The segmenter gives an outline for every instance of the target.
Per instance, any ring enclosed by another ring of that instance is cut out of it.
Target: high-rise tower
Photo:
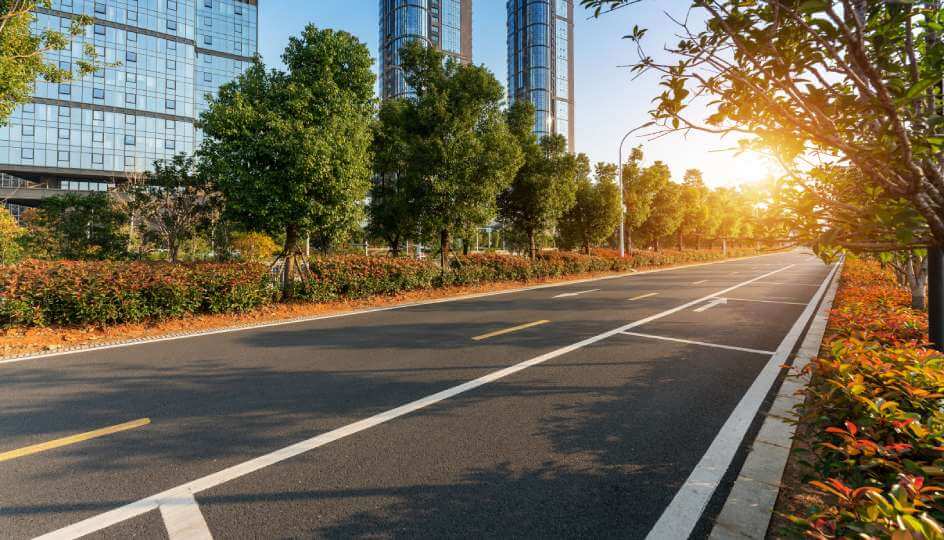
[[[381,94],[384,99],[409,94],[410,90],[404,79],[404,74],[400,68],[399,51],[404,45],[417,40],[444,52],[460,61],[468,63],[472,61],[472,0],[380,0],[379,8]]]
[[[257,0],[52,0],[51,9],[37,8],[33,30],[38,33],[48,29],[67,31],[72,20],[79,15],[89,15],[93,22],[71,47],[47,54],[46,59],[69,71],[82,54],[83,45],[92,44],[106,67],[88,76],[60,84],[38,80],[30,102],[15,109],[5,126],[0,127],[0,172],[12,174],[0,176],[0,198],[15,212],[59,192],[103,191],[129,175],[150,169],[155,160],[167,159],[178,153],[193,153],[201,136],[194,123],[207,106],[206,95],[215,93],[219,87],[244,72],[257,49]]]
[[[574,152],[574,83],[573,0],[507,0],[508,94],[511,102],[525,99],[531,101],[536,109],[534,132],[540,137],[555,133],[563,135],[568,140],[568,150]]]

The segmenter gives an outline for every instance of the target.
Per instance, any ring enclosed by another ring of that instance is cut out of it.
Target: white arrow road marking
[[[565,293],[557,295],[551,298],[557,299],[560,298],[573,297],[588,293],[600,291],[602,289],[594,289],[590,290],[582,291],[577,292]]]
[[[694,311],[699,313],[704,312],[719,305],[727,305],[727,298],[716,298],[707,304],[701,307],[694,310]]]

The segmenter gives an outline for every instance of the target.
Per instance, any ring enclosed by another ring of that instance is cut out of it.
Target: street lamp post
[[[619,253],[621,258],[625,256],[625,221],[626,209],[624,200],[623,171],[623,147],[625,142],[633,132],[640,128],[635,128],[626,133],[619,146],[619,159],[618,163],[619,181],[619,198],[621,213],[620,213],[619,236]]]

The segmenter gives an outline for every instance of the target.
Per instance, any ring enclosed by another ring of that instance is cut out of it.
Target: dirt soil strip
[[[785,473],[788,461],[797,459],[792,451],[797,429],[795,407],[804,402],[802,392],[810,382],[810,377],[803,370],[820,352],[830,313],[840,281],[841,269],[835,275],[798,351],[792,367],[792,373],[783,382],[741,469],[710,535],[710,540],[763,539],[768,537],[768,529],[772,529],[772,519],[784,481],[790,475]]]

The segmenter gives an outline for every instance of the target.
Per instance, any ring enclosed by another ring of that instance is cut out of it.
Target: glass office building
[[[73,69],[74,63],[82,57],[84,44],[92,44],[107,67],[91,75],[61,85],[38,81],[31,102],[15,109],[6,126],[0,127],[0,170],[16,179],[6,181],[20,186],[0,186],[7,202],[31,205],[37,202],[22,194],[41,198],[45,190],[102,191],[131,175],[151,169],[153,162],[183,152],[192,154],[201,139],[194,122],[207,106],[206,94],[214,94],[220,86],[242,73],[257,50],[257,0],[53,0],[51,9],[38,8],[33,30],[58,29],[67,31],[71,20],[80,13],[94,17],[94,23],[67,50],[47,54],[47,59],[65,69]]]
[[[380,87],[383,99],[408,95],[410,91],[400,68],[399,51],[406,44],[418,40],[427,45],[437,48],[460,61],[468,63],[472,61],[472,0],[379,0]]]
[[[573,0],[507,0],[508,93],[510,102],[526,99],[531,101],[536,109],[534,132],[540,137],[555,133],[563,135],[567,139],[569,152],[574,152],[574,83]]]

